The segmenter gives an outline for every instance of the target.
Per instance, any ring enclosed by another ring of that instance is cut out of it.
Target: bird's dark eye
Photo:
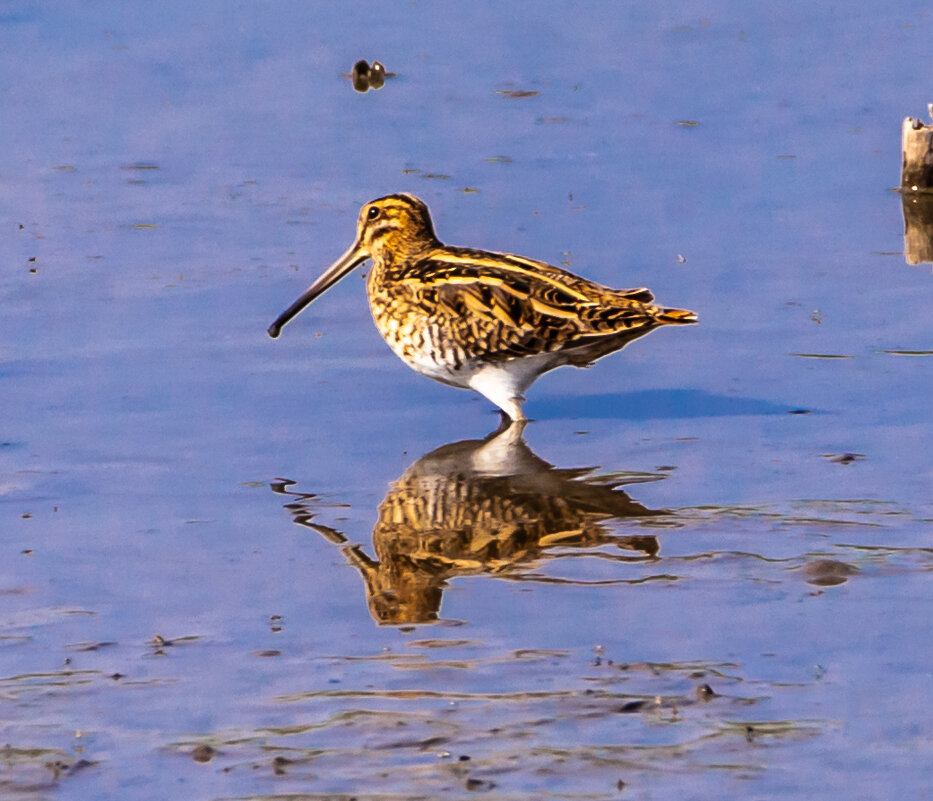
[[[377,207],[370,207],[367,216],[368,220],[372,221],[378,219],[381,214],[381,210]]]

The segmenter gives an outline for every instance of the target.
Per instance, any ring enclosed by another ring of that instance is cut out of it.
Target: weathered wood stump
[[[933,126],[926,125],[919,119],[909,117],[904,119],[902,127],[902,165],[900,190],[902,198],[902,208],[905,224],[905,258],[908,264],[918,264],[924,262],[933,262]],[[933,118],[933,104],[928,104],[928,110]]]
[[[903,120],[902,131],[902,158],[901,189],[905,192],[933,192],[933,127],[925,125],[920,119],[908,117]],[[933,118],[933,103],[928,106]]]

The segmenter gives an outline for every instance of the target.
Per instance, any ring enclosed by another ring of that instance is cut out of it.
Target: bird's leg
[[[488,366],[472,376],[469,382],[470,387],[485,397],[501,409],[513,422],[521,422],[527,420],[521,407],[525,400],[521,393],[531,382],[521,382],[514,373],[497,366]]]
[[[524,424],[527,420],[522,408],[525,398],[520,396],[507,399],[504,405],[499,405],[502,412],[509,418],[512,423],[519,424]]]

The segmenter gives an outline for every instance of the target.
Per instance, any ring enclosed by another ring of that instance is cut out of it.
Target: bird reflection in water
[[[651,510],[631,499],[619,486],[658,480],[665,476],[644,473],[595,476],[592,468],[557,469],[535,455],[523,439],[524,423],[505,424],[484,439],[451,443],[437,448],[415,461],[392,486],[380,505],[373,535],[375,560],[336,529],[315,522],[320,496],[293,491],[293,481],[281,480],[271,486],[275,492],[293,498],[286,506],[296,523],[316,531],[341,548],[346,558],[364,578],[369,609],[377,623],[396,625],[437,621],[446,582],[453,577],[482,574],[518,575],[550,548],[592,548],[610,544],[627,552],[626,561],[647,561],[655,558],[660,547],[654,535],[618,536],[607,522],[667,515],[666,510]]]

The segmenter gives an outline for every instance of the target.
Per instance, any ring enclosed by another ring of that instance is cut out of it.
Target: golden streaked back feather
[[[583,357],[573,351],[588,350],[601,341],[600,356],[617,349],[660,325],[690,323],[697,319],[690,311],[652,306],[653,294],[645,288],[615,290],[587,280],[552,265],[516,256],[456,247],[437,246],[412,262],[381,266],[380,274],[372,274],[370,288],[375,312],[392,313],[392,295],[423,319],[424,324],[438,326],[448,342],[471,342],[471,356],[489,359],[505,359],[546,352],[553,353],[568,351],[569,363],[586,363],[599,356]]]

